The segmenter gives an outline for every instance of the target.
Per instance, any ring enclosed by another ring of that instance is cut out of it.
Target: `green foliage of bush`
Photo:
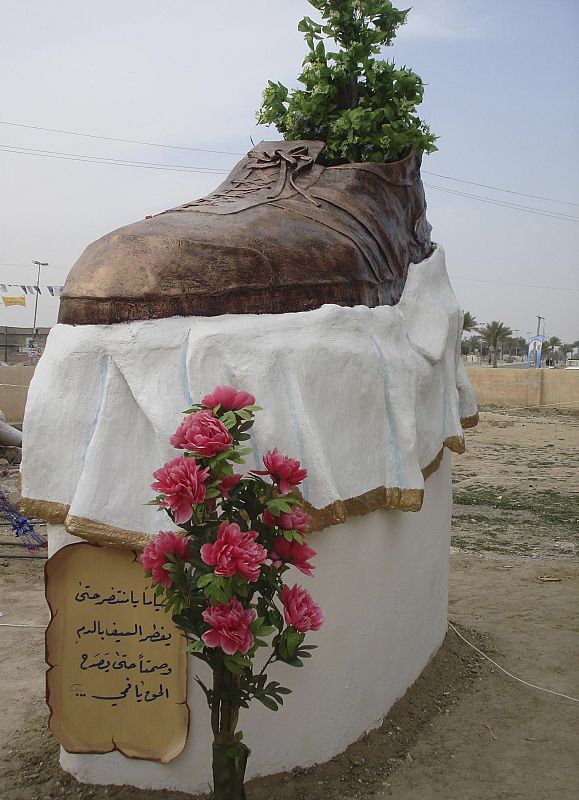
[[[436,151],[435,137],[424,122],[417,116],[416,109],[423,99],[423,83],[420,77],[407,67],[397,68],[394,63],[377,58],[382,47],[391,44],[399,27],[406,21],[408,11],[397,10],[389,0],[308,0],[320,13],[323,21],[320,25],[308,17],[301,20],[297,28],[304,33],[309,50],[302,64],[303,68],[298,80],[304,87],[291,92],[282,83],[269,81],[257,117],[259,124],[274,124],[287,140],[314,139],[326,141],[325,164],[365,161],[375,162],[394,161],[403,157],[412,149],[419,154]],[[326,49],[327,39],[336,49]]]

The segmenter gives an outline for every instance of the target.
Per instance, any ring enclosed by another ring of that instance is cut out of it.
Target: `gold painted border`
[[[141,551],[151,540],[151,535],[120,528],[73,515],[68,513],[64,522],[65,528],[68,533],[82,538],[92,543],[110,545],[133,550]]]
[[[420,489],[389,487],[377,487],[356,497],[343,500],[337,500],[319,510],[304,502],[304,510],[312,516],[311,531],[320,531],[328,527],[342,523],[351,517],[362,516],[377,510],[396,510],[416,512],[422,508],[424,491]],[[140,551],[147,545],[151,537],[144,533],[120,528],[70,514],[70,505],[44,500],[38,500],[23,497],[20,502],[20,509],[26,516],[43,519],[52,524],[64,524],[67,532],[93,543],[111,545]],[[432,462],[421,470],[425,480],[437,470],[441,464],[445,448],[459,454],[465,453],[464,437],[455,435],[445,439],[443,445]],[[478,424],[478,414],[460,420],[463,429],[473,427]]]
[[[465,418],[461,418],[461,425],[463,429],[469,429],[475,427],[479,422],[479,416],[478,411],[476,414]]]
[[[18,504],[20,512],[30,519],[33,518],[41,519],[51,524],[63,524],[69,511],[69,505],[57,502],[22,497]]]

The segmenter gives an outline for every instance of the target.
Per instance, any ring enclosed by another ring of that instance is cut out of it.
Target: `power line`
[[[78,154],[19,147],[0,144],[0,151],[15,154],[100,164],[158,170],[214,175],[227,174],[228,170],[218,168],[180,165],[91,156],[84,154]],[[545,209],[539,209],[459,191],[425,183],[426,187],[451,194],[476,200],[490,204],[511,209],[572,222],[579,222],[579,218],[571,215]]]
[[[423,169],[421,170],[423,173],[439,177],[461,183],[468,184],[480,187],[525,197],[563,204],[576,206],[579,207],[579,203],[530,194],[519,192],[512,190],[462,179],[455,178],[451,176],[441,174]]]
[[[8,145],[0,144],[0,152],[6,152],[14,154],[27,155],[92,163],[170,171],[206,174],[227,174],[229,170],[183,165],[174,165],[161,163],[134,161],[126,159],[118,159],[102,157],[96,157],[83,154],[65,153],[57,151],[49,151],[30,148],[16,147]]]
[[[212,149],[183,146],[128,139],[64,130],[0,120],[0,125],[22,128],[71,136],[123,143],[127,143],[159,148],[174,149],[195,152],[240,156],[246,155],[245,153],[233,151],[224,151]],[[575,206],[579,207],[579,203],[519,192],[514,190],[494,186],[458,178],[422,169],[423,173],[458,182],[529,198]]]
[[[565,291],[579,292],[579,288],[569,287],[544,286],[540,285],[520,283],[516,283],[497,281],[467,277],[455,275],[450,275],[448,276],[454,280],[459,280],[489,284],[513,287],[531,288],[535,289]]]
[[[572,222],[579,222],[579,217],[545,209],[539,209],[512,203],[511,202],[488,198],[447,188],[424,183],[426,187],[454,195],[468,198],[494,205],[537,215],[559,219]]]
[[[73,136],[117,142],[135,144],[152,147],[183,150],[198,152],[203,152],[217,154],[241,156],[246,154],[236,152],[207,149],[156,143],[144,141],[124,139],[85,133],[68,131],[18,123],[4,121],[0,121],[1,125],[23,128],[54,133]]]

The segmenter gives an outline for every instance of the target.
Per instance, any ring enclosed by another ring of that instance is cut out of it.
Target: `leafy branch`
[[[328,165],[360,161],[379,162],[398,160],[413,150],[419,155],[436,150],[436,138],[416,113],[416,107],[422,102],[424,86],[420,77],[407,67],[397,68],[393,62],[378,58],[383,47],[391,46],[399,27],[405,23],[409,11],[396,9],[389,0],[309,0],[310,4],[321,14],[321,23],[304,16],[297,28],[302,32],[309,50],[302,64],[303,69],[297,80],[305,87],[291,91],[280,82],[268,81],[257,117],[259,124],[274,124],[287,140],[316,139],[327,142],[322,161]]]

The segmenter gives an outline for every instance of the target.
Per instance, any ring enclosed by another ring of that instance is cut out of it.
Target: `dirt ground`
[[[489,410],[482,412],[480,428],[467,432],[467,454],[453,458],[455,498],[449,596],[449,619],[467,639],[513,673],[530,682],[579,698],[579,651],[577,631],[577,603],[579,599],[579,565],[576,557],[579,520],[579,415]],[[523,685],[506,676],[449,630],[445,643],[420,678],[390,712],[383,725],[327,764],[249,782],[247,800],[385,800],[390,797],[399,800],[571,800],[579,796],[579,704]],[[98,787],[79,784],[58,767],[58,747],[47,731],[44,701],[43,631],[46,620],[42,580],[43,559],[7,557],[24,554],[8,528],[0,527],[0,674],[0,800],[89,800],[184,800],[189,796],[173,792],[146,792],[127,787]],[[14,472],[2,478],[3,489],[15,490]]]

